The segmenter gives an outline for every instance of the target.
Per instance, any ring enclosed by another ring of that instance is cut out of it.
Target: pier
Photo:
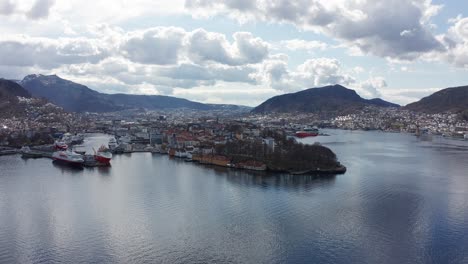
[[[38,149],[34,149],[34,148],[28,153],[21,153],[21,151],[16,151],[15,154],[20,153],[22,154],[22,158],[26,159],[33,158],[45,158],[52,159],[53,150],[44,150],[44,148]],[[88,154],[84,154],[83,157],[84,161],[83,166],[86,167],[106,167],[110,166],[110,164],[102,163],[95,160],[94,155]]]

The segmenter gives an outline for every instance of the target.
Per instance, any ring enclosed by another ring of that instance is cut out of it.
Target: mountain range
[[[356,110],[361,109],[366,106],[371,105],[381,107],[399,107],[399,105],[388,102],[378,98],[368,100],[361,97],[353,90],[344,87],[340,85],[333,85],[317,88],[311,88],[298,92],[276,96],[269,99],[252,110],[252,113],[287,112],[294,112],[317,113],[332,116],[346,113],[350,113]]]
[[[3,115],[20,112],[17,96],[29,98],[34,97],[43,98],[71,112],[108,112],[132,109],[139,109],[143,108],[151,110],[184,108],[198,110],[231,110],[247,112],[252,109],[251,113],[294,112],[315,113],[325,116],[333,116],[350,113],[366,106],[389,107],[401,107],[398,105],[378,98],[372,99],[364,99],[353,90],[339,85],[333,85],[308,89],[294,93],[280,95],[271,98],[254,108],[233,105],[213,104],[205,104],[175,97],[155,95],[107,94],[98,92],[78,83],[63,79],[55,75],[38,75],[34,74],[26,76],[23,80],[15,82],[10,80],[0,79],[0,109]],[[449,112],[463,112],[468,113],[468,86],[449,88],[437,92],[416,102],[406,105],[401,109],[430,113]]]
[[[167,96],[155,95],[110,94],[101,93],[91,89],[83,85],[67,80],[61,78],[56,75],[38,75],[35,74],[26,76],[22,81],[18,82],[35,97],[40,97],[44,98],[68,111],[77,112],[109,112],[129,109],[142,108],[153,110],[162,109],[170,109],[185,108],[197,110],[249,110],[249,107],[221,104],[206,104],[190,101],[185,99]]]

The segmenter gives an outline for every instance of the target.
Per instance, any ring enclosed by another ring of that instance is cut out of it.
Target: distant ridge
[[[468,86],[461,86],[459,87],[447,88],[440,91],[436,92],[429,96],[425,97],[418,101],[405,106],[404,109],[432,114],[437,113],[448,112],[452,112],[456,113],[465,111],[466,113],[468,110]]]
[[[195,102],[185,99],[168,96],[154,95],[111,94],[100,93],[85,86],[68,80],[63,79],[55,75],[38,75],[35,74],[26,76],[22,81],[18,82],[35,97],[41,97],[45,98],[68,111],[77,112],[109,112],[139,108],[144,108],[152,110],[185,108],[197,110],[243,110],[247,111],[251,108],[241,106],[231,105],[226,105],[206,104]]]
[[[15,97],[17,96],[29,98],[31,97],[31,94],[19,84],[13,81],[0,78],[0,98],[9,97]]]
[[[312,88],[294,93],[280,95],[269,99],[252,110],[252,113],[260,113],[283,112],[283,113],[292,112],[317,113],[332,116],[349,113],[362,108],[367,105],[372,105],[380,107],[399,107],[399,105],[388,102],[378,98],[369,100],[360,97],[354,90],[338,85],[333,85],[317,88]]]
[[[16,82],[4,79],[0,79],[0,118],[10,117],[15,116],[17,117],[25,115],[25,109],[20,106],[18,97],[22,97],[29,98],[31,97],[30,93],[18,84]]]
[[[83,85],[66,80],[54,75],[36,75],[34,74],[26,76],[22,81],[18,82],[35,97],[45,98],[51,102],[63,108],[67,111],[78,112],[82,112],[87,111],[91,112],[114,111],[121,110],[121,107],[120,107],[101,94]]]

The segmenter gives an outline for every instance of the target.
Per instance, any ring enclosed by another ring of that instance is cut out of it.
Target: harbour
[[[468,264],[468,25],[468,16],[459,10],[468,10],[468,1],[426,0],[359,1],[294,0],[250,1],[240,0],[110,1],[0,0],[0,147],[0,264],[155,263],[349,264],[426,264],[433,263]]]
[[[20,154],[0,157],[0,263],[31,262],[107,262],[120,263],[151,262],[184,263],[208,260],[219,263],[246,262],[267,263],[283,263],[322,262],[345,263],[364,261],[370,263],[463,263],[466,250],[468,230],[465,224],[468,217],[466,178],[468,151],[467,142],[435,137],[431,139],[393,133],[332,130],[323,130],[331,136],[305,139],[300,141],[312,144],[316,141],[333,149],[348,169],[345,175],[297,175],[233,169],[217,166],[196,164],[166,155],[147,153],[127,153],[114,155],[110,167],[102,167],[78,169],[53,163],[48,159],[21,159]],[[108,142],[108,135],[95,134],[85,139],[82,149],[92,153],[92,148]]]

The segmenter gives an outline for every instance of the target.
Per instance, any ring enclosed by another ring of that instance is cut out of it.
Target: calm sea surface
[[[329,136],[303,140],[309,143],[319,141],[333,150],[349,171],[343,175],[325,177],[273,175],[202,166],[148,153],[114,156],[111,168],[96,168],[77,170],[53,164],[49,159],[24,160],[17,156],[0,156],[0,263],[314,263],[468,263],[468,142],[433,137],[419,139],[410,135],[375,132],[359,132],[328,130]],[[105,136],[95,135],[84,142],[89,150],[108,140]]]

